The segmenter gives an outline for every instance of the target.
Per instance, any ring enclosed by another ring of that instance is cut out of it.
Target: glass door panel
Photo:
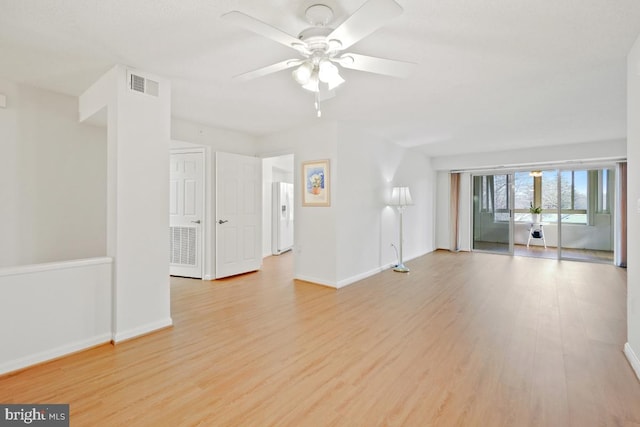
[[[615,171],[612,167],[601,169],[585,169],[563,170],[559,172],[560,182],[558,186],[560,206],[560,253],[562,259],[613,263],[615,201]]]
[[[511,214],[512,210],[513,191],[512,186],[513,176],[508,174],[499,175],[477,175],[473,177],[473,250],[509,254],[513,253],[513,241],[512,237],[513,219]]]
[[[557,259],[557,207],[557,170],[537,170],[531,171],[516,172],[514,181],[515,231],[515,255],[543,258]]]

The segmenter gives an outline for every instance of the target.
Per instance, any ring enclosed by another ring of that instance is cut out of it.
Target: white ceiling
[[[323,103],[323,118],[316,119],[312,95],[298,87],[287,70],[247,82],[233,81],[232,76],[296,56],[295,51],[219,19],[223,13],[236,9],[256,17],[296,36],[305,27],[304,10],[317,0],[0,0],[0,77],[77,96],[107,70],[119,62],[172,80],[173,115],[216,127],[261,136],[321,120],[341,120],[361,126],[369,132],[405,146],[420,146],[432,156],[622,138],[626,137],[626,55],[640,31],[640,0],[398,0],[406,12],[348,50],[352,52],[417,63],[415,73],[405,81],[346,69],[342,73],[347,82],[337,90],[337,96]],[[335,11],[338,24],[356,10],[364,0],[325,0]]]

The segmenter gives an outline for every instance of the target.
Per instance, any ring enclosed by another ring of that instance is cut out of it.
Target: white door
[[[253,157],[217,152],[216,157],[216,257],[216,278],[220,278],[258,270],[262,262],[261,252],[262,196],[262,182],[261,160]]]
[[[202,278],[202,254],[204,207],[203,199],[204,195],[204,152],[182,152],[180,153],[171,153],[170,158],[170,255],[170,275],[197,278]]]

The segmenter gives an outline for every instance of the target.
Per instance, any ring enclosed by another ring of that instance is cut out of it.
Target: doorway
[[[280,254],[286,252],[293,247],[294,237],[295,207],[296,194],[294,182],[294,154],[286,154],[278,156],[265,158],[262,160],[263,182],[263,243],[262,247],[263,257]],[[279,228],[286,228],[283,238],[278,245]],[[279,201],[274,188],[283,193]]]
[[[513,219],[512,215],[513,205],[512,184],[514,174],[484,174],[473,176],[473,212],[472,249],[476,251],[490,252],[504,254],[513,254],[514,247],[513,232]]]

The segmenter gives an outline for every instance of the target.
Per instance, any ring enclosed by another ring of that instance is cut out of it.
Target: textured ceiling
[[[0,77],[76,96],[117,62],[172,79],[173,115],[212,126],[260,136],[323,120],[343,120],[403,146],[421,146],[428,154],[439,155],[624,138],[626,134],[626,55],[640,31],[640,2],[636,0],[538,0],[399,0],[406,12],[348,50],[353,52],[417,63],[413,76],[403,80],[344,69],[346,83],[337,90],[337,96],[323,103],[323,118],[315,118],[312,95],[298,87],[287,70],[247,82],[233,81],[232,76],[296,56],[295,51],[219,19],[223,13],[237,8],[296,36],[305,26],[304,9],[317,1],[289,0],[172,0],[0,0]],[[338,24],[359,7],[364,0],[327,0]]]

